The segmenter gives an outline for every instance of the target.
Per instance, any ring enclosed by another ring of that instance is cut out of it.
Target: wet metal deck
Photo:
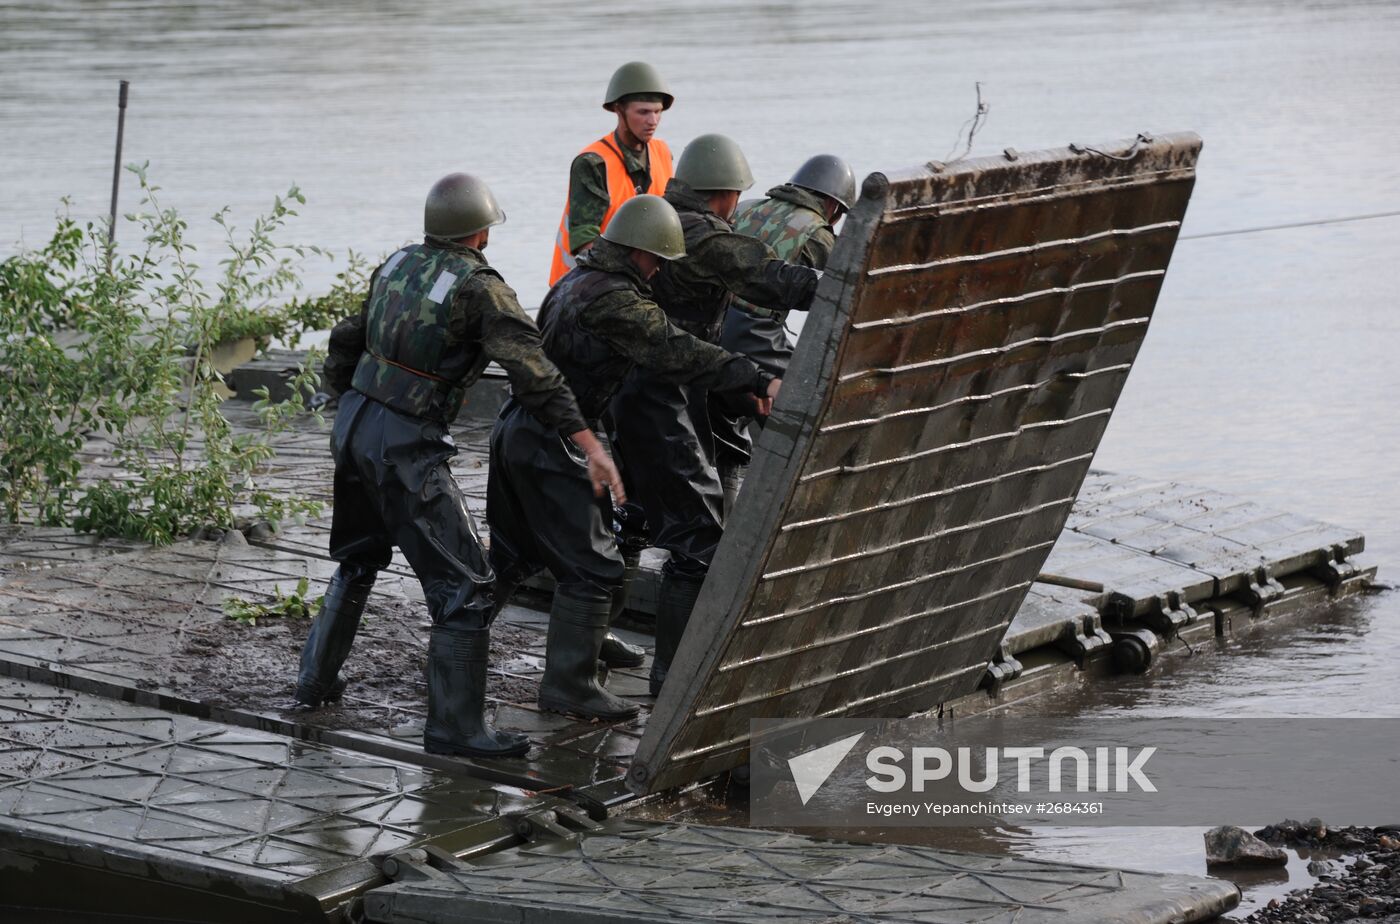
[[[455,852],[516,842],[510,814],[547,809],[556,803],[481,781],[261,732],[222,725],[37,683],[0,678],[0,905],[56,906],[74,910],[111,910],[204,920],[311,920],[336,909],[352,894],[382,881],[369,857],[431,842]]]
[[[759,920],[814,924],[849,922],[916,924],[1050,924],[1181,924],[1208,919],[1235,906],[1239,893],[1228,882],[950,852],[923,847],[854,845],[761,831],[697,826],[670,827],[614,822],[569,844],[522,847],[383,887],[365,896],[366,919],[377,924],[468,924],[474,922],[625,924],[629,922],[695,920],[749,924]]]
[[[1019,657],[1038,651],[1054,651],[1056,677],[1069,682],[1085,667],[1108,671],[1110,633],[1154,627],[1164,640],[1174,632],[1224,632],[1224,620],[1211,621],[1212,612],[1227,604],[1243,611],[1245,621],[1285,601],[1277,592],[1292,574],[1316,577],[1313,599],[1358,586],[1369,572],[1351,564],[1364,543],[1357,532],[1276,511],[1208,489],[1091,471],[1043,570],[1047,577],[1103,586],[1097,591],[1034,581],[1006,631],[993,665],[969,672],[987,686],[991,699],[963,696],[959,707],[977,709],[1047,689],[1043,675],[1035,684],[1020,683]],[[335,567],[325,554],[330,511],[323,516],[242,547],[190,541],[162,550],[51,529],[9,527],[0,533],[0,673],[24,677],[54,677],[113,695],[432,765],[411,730],[422,721],[423,699],[374,703],[381,718],[376,729],[354,731],[269,713],[183,701],[166,656],[223,619],[220,603],[228,593],[261,601],[307,577],[318,595]],[[539,679],[543,658],[545,614],[521,605],[507,608],[501,623],[531,630],[534,641],[524,643],[514,658],[491,665],[494,676],[519,680],[526,695],[492,699],[498,721],[530,732],[541,745],[523,760],[490,762],[479,771],[529,788],[575,787],[572,796],[599,813],[632,800],[624,779],[647,722],[646,669],[613,672],[609,687],[645,707],[641,720],[612,727],[585,726],[537,710],[528,692]],[[329,500],[330,474],[325,433],[310,422],[284,437],[270,485]],[[455,430],[461,451],[453,468],[477,516],[484,506],[486,429],[469,421]],[[408,566],[399,559],[375,586],[379,598],[420,601],[420,589]],[[425,646],[426,616],[405,626],[367,621],[358,650],[380,635],[403,644]],[[632,605],[647,612],[656,575],[649,569]],[[353,652],[346,669],[354,680],[357,655]]]
[[[52,681],[111,696],[440,767],[462,767],[466,762],[423,754],[420,747],[424,700],[361,702],[379,717],[379,726],[368,731],[322,726],[315,716],[300,723],[285,715],[191,700],[181,692],[194,678],[181,673],[179,654],[227,622],[220,604],[229,595],[268,602],[277,588],[288,592],[302,577],[310,579],[312,596],[321,593],[335,566],[329,561],[266,548],[186,541],[165,549],[126,550],[36,570],[31,561],[0,579],[0,674]],[[526,759],[486,761],[474,769],[489,778],[533,788],[574,787],[574,796],[598,811],[631,798],[624,785],[627,759],[635,749],[644,720],[612,727],[580,723],[536,709],[533,692],[541,675],[547,622],[542,613],[515,606],[506,609],[498,625],[521,628],[525,639],[511,656],[491,664],[496,686],[524,692],[512,698],[493,697],[491,709],[499,723],[528,731],[541,745]],[[426,617],[407,623],[366,620],[357,647],[362,652],[373,641],[426,648]],[[612,674],[610,688],[646,703],[646,668]],[[416,582],[391,575],[376,585],[375,595],[419,598]],[[294,680],[290,665],[286,677],[268,678],[275,690]],[[42,543],[37,537],[21,544],[31,558]],[[59,551],[69,546],[66,536],[50,539]],[[354,681],[354,654],[347,670]]]
[[[280,549],[189,541],[160,551],[121,543],[100,543],[59,530],[9,529],[0,542],[0,675],[44,679],[94,692],[443,769],[463,762],[423,755],[417,738],[424,707],[422,697],[404,701],[361,700],[380,716],[376,728],[352,730],[315,717],[306,719],[185,698],[170,657],[225,620],[219,604],[228,593],[264,601],[308,576],[317,595],[333,571],[333,562]],[[1177,593],[1196,617],[1192,626],[1161,631],[1163,645],[1172,631],[1225,633],[1224,621],[1210,618],[1222,607],[1235,607],[1243,623],[1289,601],[1289,595],[1269,598],[1260,608],[1243,582],[1228,580],[1235,571],[1264,569],[1271,579],[1293,588],[1312,587],[1311,603],[1358,589],[1372,570],[1353,564],[1362,539],[1353,531],[1279,513],[1215,491],[1092,472],[1047,565],[1059,577],[1103,584],[1099,591],[1034,582],[1001,643],[1013,660],[1034,652],[1050,652],[1059,682],[1071,682],[1085,670],[1110,671],[1110,633],[1153,631],[1131,614],[1155,612]],[[474,772],[531,789],[572,787],[570,796],[599,814],[633,800],[624,779],[647,723],[646,668],[612,672],[608,687],[645,707],[640,720],[613,726],[582,724],[536,709],[531,692],[542,671],[546,614],[523,606],[510,606],[499,624],[529,631],[513,656],[492,663],[493,689],[512,679],[516,696],[493,694],[491,707],[498,722],[528,731],[539,744],[525,759],[481,763]],[[1297,532],[1264,548],[1237,541],[1228,556],[1197,561],[1237,591],[1224,595],[1208,572],[1082,532],[1136,499],[1147,506],[1158,536],[1181,548],[1207,537],[1245,536],[1237,525],[1247,510],[1252,522],[1293,525]],[[957,701],[960,709],[973,711],[1049,689],[999,658],[983,678],[996,682]],[[413,620],[367,620],[356,651],[374,643],[426,646],[426,616]],[[416,580],[390,573],[375,586],[378,597],[418,600]],[[1350,576],[1330,589],[1322,579],[1339,567]],[[356,698],[357,656],[353,651],[346,669]],[[1169,510],[1187,510],[1188,524],[1164,519]],[[1174,509],[1155,503],[1167,492],[1181,501]],[[1215,522],[1227,522],[1232,533],[1201,531]],[[290,691],[293,676],[270,680]],[[1346,548],[1348,559],[1336,562],[1336,548]],[[1268,548],[1282,550],[1282,557],[1268,558]],[[628,634],[633,641],[648,643],[646,635]]]

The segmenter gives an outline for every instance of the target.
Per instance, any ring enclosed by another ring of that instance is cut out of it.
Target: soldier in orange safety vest
[[[655,68],[643,62],[630,62],[617,68],[610,81],[602,107],[617,114],[617,125],[614,131],[585,148],[572,162],[567,198],[556,239],[549,281],[551,286],[576,265],[574,257],[598,238],[617,209],[631,197],[644,193],[662,195],[674,169],[670,147],[654,136],[664,110],[671,108],[674,98]]]

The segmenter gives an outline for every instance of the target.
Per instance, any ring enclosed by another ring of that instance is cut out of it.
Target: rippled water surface
[[[464,168],[489,179],[510,217],[493,236],[489,254],[528,305],[540,300],[571,155],[610,127],[598,101],[612,67],[642,56],[662,66],[678,99],[660,132],[678,150],[694,134],[720,130],[740,140],[764,189],[818,150],[844,154],[861,173],[949,156],[979,80],[992,111],[973,153],[1114,140],[1142,131],[1197,130],[1206,141],[1184,235],[1400,209],[1400,5],[1381,2],[1180,2],[993,0],[977,4],[848,2],[580,4],[178,3],[0,3],[0,256],[44,241],[61,196],[84,218],[106,213],[118,78],[132,80],[125,160],[147,161],[168,202],[195,219],[227,204],[243,224],[295,180],[309,199],[291,234],[297,241],[380,255],[415,235],[424,192],[440,174]],[[1096,462],[1102,467],[1208,485],[1363,530],[1383,579],[1400,577],[1400,415],[1394,405],[1400,390],[1400,217],[1180,242],[1145,346]],[[1400,594],[1380,594],[1269,636],[1232,643],[1233,655],[1189,658],[1147,679],[1127,680],[1061,707],[1161,715],[1400,715]],[[1204,873],[1198,829],[986,832],[959,845],[1090,862]],[[212,262],[219,236],[199,220],[190,231]],[[309,264],[308,285],[325,286],[335,267]]]

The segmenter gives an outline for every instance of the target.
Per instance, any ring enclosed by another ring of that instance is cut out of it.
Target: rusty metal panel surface
[[[983,158],[869,176],[839,238],[771,421],[758,442],[747,482],[628,777],[634,791],[653,792],[697,780],[745,761],[750,719],[911,714],[973,690],[1062,528],[1148,326],[1194,181],[1200,138],[1182,134],[1115,145]]]

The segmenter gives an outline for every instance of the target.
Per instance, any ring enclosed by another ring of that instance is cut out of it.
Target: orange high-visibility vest
[[[613,135],[609,134],[585,148],[580,154],[594,153],[600,156],[604,162],[610,201],[599,230],[605,229],[612,216],[623,203],[638,193],[627,170]],[[663,195],[667,184],[673,174],[672,155],[666,143],[654,137],[647,145],[651,183],[644,192],[656,195]],[[556,239],[549,283],[551,287],[576,264],[569,245],[569,198],[566,193],[566,200]]]

